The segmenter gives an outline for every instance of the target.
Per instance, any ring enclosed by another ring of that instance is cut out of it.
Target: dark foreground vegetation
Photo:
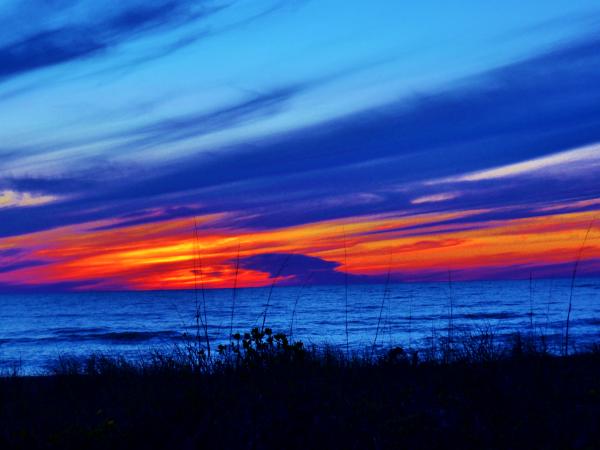
[[[495,344],[483,335],[417,353],[395,348],[376,356],[370,351],[350,357],[333,349],[307,349],[300,343],[288,343],[287,337],[256,329],[251,334],[237,335],[230,346],[214,349],[211,358],[200,345],[190,345],[168,355],[158,353],[137,362],[95,355],[83,361],[61,359],[50,376],[32,377],[11,376],[0,379],[0,449],[298,449],[471,448],[475,449],[600,448],[600,351],[595,350],[564,356],[555,356],[517,336],[510,346]]]

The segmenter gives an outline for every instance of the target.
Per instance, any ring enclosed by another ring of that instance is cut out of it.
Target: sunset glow
[[[389,271],[392,281],[546,277],[570,277],[590,225],[577,276],[598,276],[600,211],[600,42],[597,31],[597,3],[587,0],[576,4],[551,0],[540,5],[507,0],[502,9],[474,0],[450,6],[432,2],[358,2],[202,1],[175,0],[103,2],[81,0],[53,2],[8,2],[0,8],[5,29],[0,40],[0,291],[167,289],[234,286],[238,258],[237,286],[316,283],[382,283]]]
[[[164,289],[193,288],[200,278],[205,287],[233,287],[238,247],[240,260],[259,254],[288,254],[305,255],[340,264],[335,270],[355,275],[382,276],[391,268],[399,280],[443,280],[451,270],[456,279],[476,279],[501,277],[526,278],[532,272],[547,276],[564,276],[569,269],[561,266],[572,261],[580,248],[587,229],[600,212],[596,210],[505,220],[486,220],[484,210],[470,210],[453,213],[409,216],[393,215],[356,217],[267,230],[224,228],[223,216],[209,216],[196,218],[199,228],[196,242],[193,219],[181,219],[103,231],[92,231],[102,223],[92,223],[0,240],[0,245],[3,262],[36,261],[0,275],[0,282],[6,286],[20,286],[76,282],[74,289]],[[266,271],[241,268],[237,281],[239,287],[271,284],[274,278]],[[600,266],[600,241],[590,238],[583,255],[586,271],[597,270]],[[302,282],[291,267],[282,276],[280,282]],[[194,268],[199,259],[203,268],[194,277]],[[345,266],[344,251],[349,255]]]

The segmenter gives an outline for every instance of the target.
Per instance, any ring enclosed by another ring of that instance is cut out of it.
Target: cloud
[[[378,283],[384,281],[384,276],[374,276],[347,274],[339,270],[340,264],[334,261],[329,261],[316,257],[299,254],[266,253],[251,256],[240,259],[240,267],[242,268],[266,273],[279,284],[293,284],[306,283],[326,285],[343,284],[347,282],[355,284],[362,283]]]
[[[552,155],[494,168],[429,182],[429,184],[435,184],[445,182],[472,182],[519,176],[543,171],[543,176],[558,169],[561,173],[583,170],[589,171],[594,170],[600,165],[600,143],[571,150],[559,152]]]
[[[0,188],[6,188],[20,192],[41,192],[52,195],[59,196],[65,196],[65,194],[81,193],[87,191],[92,191],[97,188],[97,182],[92,177],[92,172],[84,172],[78,175],[74,173],[69,176],[63,177],[32,177],[28,176],[14,177],[8,176],[0,179]],[[102,169],[97,168],[95,172],[96,179],[102,178]]]
[[[21,269],[35,267],[48,264],[48,262],[44,261],[30,260],[32,261],[24,261],[16,262],[8,264],[0,264],[0,273],[5,273],[10,272]]]
[[[599,185],[593,173],[569,172],[550,183],[539,177],[505,176],[538,167],[537,173],[546,173],[548,162],[556,162],[556,170],[575,163],[552,158],[565,149],[581,149],[592,142],[600,142],[600,85],[596,82],[600,65],[600,40],[593,36],[534,57],[490,71],[439,90],[402,99],[390,105],[302,129],[249,140],[174,159],[153,167],[140,162],[126,167],[114,163],[98,164],[98,160],[88,160],[86,170],[70,170],[69,178],[13,177],[4,180],[6,189],[41,192],[50,195],[73,194],[73,199],[19,212],[16,208],[6,208],[0,211],[0,237],[69,224],[112,218],[137,210],[203,204],[202,213],[235,212],[250,227],[267,228],[359,215],[430,208],[471,208],[509,206],[513,217],[530,215],[540,204],[567,199],[579,201],[599,197]],[[184,115],[124,131],[124,138],[130,133],[128,153],[147,146],[168,143],[246,123],[281,109],[307,86],[301,82],[296,86],[272,91],[208,113]],[[436,194],[422,185],[425,180],[452,179],[467,174],[481,174],[467,189],[451,185],[445,192],[461,192],[460,197],[447,202],[410,203],[414,200]],[[324,198],[351,199],[358,194],[374,196],[379,201],[357,202],[340,201],[322,202]],[[518,166],[524,161],[536,161],[534,165]],[[579,159],[576,168],[590,160]],[[392,189],[401,184],[406,190]]]
[[[525,264],[520,264],[491,266],[479,268],[474,267],[455,270],[452,270],[452,279],[456,281],[483,280],[527,280],[532,274],[535,279],[546,278],[568,278],[573,270],[573,261],[558,263],[546,263],[542,262]],[[596,278],[600,272],[600,259],[596,258],[590,258],[579,262],[577,274],[578,278],[584,278],[589,277]],[[437,271],[434,270],[406,275],[406,280],[423,281],[441,281],[448,277],[448,272],[441,270]]]
[[[290,105],[298,96],[359,72],[375,63],[371,62],[344,68],[327,74],[279,86],[275,86],[247,94],[224,106],[168,116],[157,120],[113,131],[34,144],[15,146],[5,149],[7,168],[30,181],[37,179],[32,174],[55,172],[54,179],[60,182],[61,178],[72,177],[72,172],[91,172],[95,175],[106,165],[112,170],[124,165],[124,161],[143,160],[145,165],[155,169],[160,165],[172,166],[173,154],[178,155],[176,160],[183,160],[192,155],[202,159],[209,154],[212,159],[215,155],[229,150],[238,151],[245,146],[245,142],[256,141],[256,137],[244,140],[235,131],[243,126],[247,131],[251,125],[290,111]],[[113,120],[125,117],[139,116],[143,111],[165,100],[161,99],[119,109],[108,114]],[[210,135],[215,136],[219,143],[213,143],[210,148],[206,143],[198,145],[198,139]],[[94,121],[102,113],[95,116],[89,116],[85,119]],[[68,175],[63,174],[65,167],[70,169]]]
[[[23,250],[18,248],[8,248],[6,249],[0,249],[0,258],[13,257],[15,257],[19,255],[23,252]]]
[[[432,203],[441,202],[458,198],[459,194],[455,192],[447,192],[445,193],[433,194],[420,197],[411,200],[411,203],[417,205],[425,203]]]
[[[99,287],[108,290],[119,290],[123,289],[123,286],[113,285],[115,286],[106,285],[106,280],[97,280],[89,279],[87,280],[58,282],[54,283],[50,282],[46,283],[26,284],[18,284],[4,283],[0,282],[0,292],[5,293],[37,293],[58,292],[73,291],[92,290]]]
[[[3,43],[0,47],[0,80],[48,67],[89,57],[147,33],[166,30],[177,27],[214,13],[219,8],[209,7],[207,1],[173,0],[161,0],[152,2],[128,2],[98,11],[97,5],[91,5],[87,2],[78,2],[88,6],[92,13],[80,18],[70,4],[50,12],[50,19],[38,24],[39,28],[21,37],[20,30],[14,30],[14,35],[19,36],[16,40]],[[39,11],[35,11],[35,17],[39,17]],[[34,11],[38,5],[31,6]],[[72,15],[75,19],[69,20]]]
[[[560,202],[552,202],[551,204],[539,207],[540,208],[535,209],[540,212],[561,212],[583,210],[600,207],[600,198],[592,198],[594,199],[576,201]]]
[[[138,151],[147,147],[158,147],[162,145],[199,137],[215,132],[222,131],[266,117],[274,115],[282,110],[290,100],[308,87],[307,84],[280,88],[275,88],[268,92],[256,95],[225,107],[208,112],[192,113],[166,119],[124,131],[124,132],[105,136],[106,140],[117,139],[125,139],[126,143],[122,145],[112,145],[112,149],[125,149]]]
[[[92,36],[84,34],[84,30],[70,29],[62,29],[38,33],[23,40],[0,48],[0,80],[18,74],[37,69],[62,63],[89,55],[106,47]]]
[[[495,276],[501,273],[513,277],[520,270],[528,275],[528,268],[563,264],[571,267],[592,219],[599,213],[592,211],[515,219],[491,219],[473,212],[414,216],[388,216],[356,217],[284,228],[253,230],[225,221],[214,223],[209,217],[199,218],[207,225],[200,230],[199,244],[202,261],[202,280],[206,287],[229,287],[238,279],[238,286],[258,286],[271,284],[277,277],[277,284],[335,284],[384,282],[391,266],[394,281],[416,279],[447,280],[448,268],[460,279],[475,279]],[[138,225],[118,230],[93,231],[94,223],[0,240],[0,246],[18,246],[23,261],[47,261],[47,265],[18,268],[0,274],[0,282],[14,286],[81,280],[98,280],[81,289],[120,288],[142,289],[193,288],[197,269],[193,223],[188,219],[176,219],[157,224]],[[581,261],[600,257],[600,248],[594,238],[597,228],[593,228]],[[468,227],[448,223],[448,218],[460,216],[468,217]],[[241,255],[239,278],[234,266],[239,247]],[[556,275],[570,275],[569,270],[557,268]],[[512,268],[512,276],[502,268]]]
[[[439,176],[483,170],[489,167],[509,165],[526,157],[533,159],[546,156],[562,149],[600,140],[600,90],[595,76],[600,65],[600,42],[592,40],[495,70],[466,81],[464,86],[400,101],[385,108],[373,110],[295,132],[265,138],[222,152],[214,152],[210,158],[189,158],[170,173],[161,173],[146,186],[144,180],[131,194],[153,191],[149,186],[163,186],[165,190],[191,189],[243,180],[247,183],[267,177],[284,177],[293,174],[297,184],[286,186],[290,190],[324,183],[325,187],[335,183],[340,190],[350,179],[354,188],[367,192],[374,186],[393,181],[423,180],[432,175]],[[525,103],[529,106],[525,115],[521,106]],[[205,174],[201,181],[195,175],[199,172]],[[586,89],[586,96],[579,95],[582,89]]]
[[[50,195],[38,194],[26,192],[17,192],[10,190],[6,190],[4,191],[0,191],[0,208],[25,207],[30,207],[43,205],[57,201],[58,197]]]
[[[146,211],[137,211],[134,218],[127,218],[128,214],[118,218],[114,223],[99,226],[92,229],[91,231],[97,231],[117,229],[138,225],[147,224],[169,220],[188,217],[198,216],[203,214],[204,209],[198,207],[178,206]],[[125,218],[125,220],[117,220]]]

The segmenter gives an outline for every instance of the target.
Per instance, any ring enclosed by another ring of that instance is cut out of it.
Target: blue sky
[[[5,147],[21,153],[42,153],[42,157],[20,157],[17,164],[7,164],[12,173],[57,174],[92,165],[97,158],[126,165],[130,158],[137,164],[161,162],[175,155],[188,155],[246,139],[294,129],[401,99],[424,95],[491,68],[510,63],[591,32],[595,24],[593,2],[545,2],[543,9],[533,3],[503,2],[501,6],[473,1],[451,6],[443,2],[378,2],[376,6],[362,2],[188,2],[182,1],[144,2],[5,2],[3,16],[11,26],[3,30],[1,56],[4,69],[1,91],[4,122],[1,139]],[[155,122],[212,112],[278,91],[295,91],[272,108],[178,142],[160,146],[128,145],[124,151],[118,133]]]
[[[571,202],[576,210],[591,210],[600,192],[598,143],[600,139],[600,34],[600,9],[594,1],[500,2],[294,1],[159,1],[13,0],[0,5],[0,84],[0,237],[22,236],[67,226],[109,221],[100,227],[111,228],[226,212],[240,228],[266,229],[376,214],[418,214],[486,208],[485,220],[539,216],[541,208]]]

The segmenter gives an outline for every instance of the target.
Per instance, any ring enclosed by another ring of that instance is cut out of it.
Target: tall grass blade
[[[534,325],[533,298],[533,276],[532,272],[530,272],[529,281],[529,311],[530,325],[530,329],[531,337],[533,337],[534,331]]]
[[[198,225],[196,216],[194,217],[194,231],[198,264],[197,265],[197,272],[199,276],[202,301],[203,317],[204,315],[203,324],[208,357],[210,360],[211,354],[210,338],[209,335],[206,302],[206,296],[204,283],[202,258],[200,250]],[[196,307],[198,308],[197,292],[198,286],[197,280],[195,277]]]
[[[452,348],[454,335],[454,326],[453,322],[454,318],[453,312],[454,304],[454,294],[452,280],[452,274],[451,270],[448,270],[449,297],[449,305],[448,324],[447,349],[448,357],[450,357],[452,352]]]
[[[269,293],[263,314],[263,318],[261,326],[261,334],[264,330],[265,326],[268,312],[274,288],[285,267],[286,267],[291,255],[289,253],[282,263],[277,272],[270,287]]]
[[[579,265],[583,254],[584,248],[594,223],[598,216],[596,216],[591,220],[586,232],[584,239],[580,248],[579,249],[574,265],[571,280],[570,292],[567,316],[566,321],[565,335],[564,352],[565,355],[568,355],[569,347],[570,318],[572,310],[572,304],[575,284],[577,271]]]
[[[233,326],[234,320],[235,308],[237,293],[237,287],[239,271],[240,259],[240,243],[238,242],[235,270],[233,286],[232,299],[231,311],[230,324],[230,328],[229,339],[232,340],[233,338]]]
[[[347,252],[347,248],[345,226],[343,229],[344,261],[344,276],[345,298],[345,326],[346,348],[346,356],[349,357],[349,339],[348,316],[348,281]]]
[[[298,304],[304,290],[308,285],[313,275],[313,272],[310,272],[304,283],[302,285],[295,299],[292,311],[291,319],[290,324],[290,331],[289,333],[291,342],[293,339],[293,332],[294,322],[296,314]]]
[[[409,348],[413,347],[412,346],[412,309],[413,295],[412,288],[410,293],[409,300],[409,309],[408,326],[409,344]]]
[[[387,275],[381,304],[378,318],[376,330],[372,346],[371,353],[371,358],[375,351],[377,341],[379,333],[385,303],[387,297],[389,293],[389,288],[393,258],[393,253],[394,252],[390,251],[390,261],[388,267]]]

